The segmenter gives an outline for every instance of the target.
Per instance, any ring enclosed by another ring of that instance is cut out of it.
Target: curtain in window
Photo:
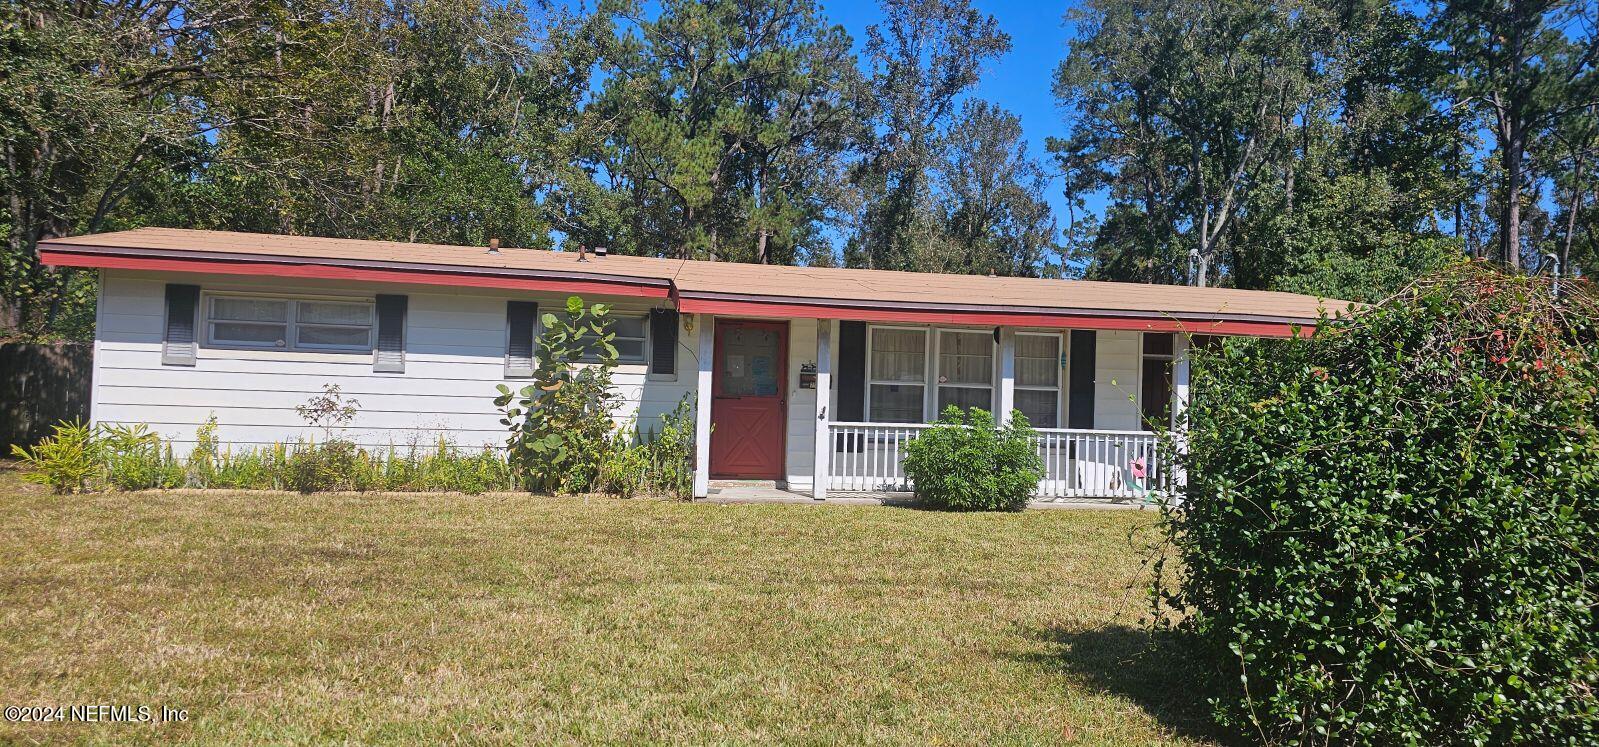
[[[871,336],[869,409],[868,418],[874,422],[918,423],[923,421],[927,351],[927,334],[921,330],[873,328]]]
[[[954,405],[963,409],[975,407],[986,410],[992,410],[994,370],[994,344],[992,332],[946,331],[939,332],[939,384],[937,404],[940,415],[947,406]]]

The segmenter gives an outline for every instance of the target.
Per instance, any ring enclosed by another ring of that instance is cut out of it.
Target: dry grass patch
[[[1079,743],[1191,742],[1203,715],[1181,674],[1152,654],[1138,626],[1143,608],[1139,556],[1128,540],[1153,524],[1148,513],[1056,511],[1005,515],[955,515],[901,509],[423,495],[112,494],[56,498],[0,475],[0,704],[106,703],[182,706],[192,715],[187,724],[0,725],[0,741],[328,741]]]

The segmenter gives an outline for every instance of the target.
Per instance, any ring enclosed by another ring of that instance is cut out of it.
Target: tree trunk
[[[1513,272],[1520,271],[1521,198],[1524,139],[1520,123],[1512,119],[1508,124],[1508,137],[1502,149],[1502,163],[1505,173],[1505,203],[1502,210],[1500,249],[1506,267]]]
[[[1570,254],[1578,221],[1578,215],[1581,206],[1583,167],[1582,159],[1578,158],[1573,167],[1571,195],[1567,207],[1567,217],[1564,235],[1559,254],[1559,271],[1563,274],[1569,271],[1569,262]]]
[[[25,220],[23,202],[23,184],[18,184],[8,191],[8,210],[10,217],[10,227],[6,239],[10,255],[21,258],[25,244],[23,238],[25,227]],[[10,294],[6,294],[0,300],[0,324],[4,329],[15,330],[21,326],[22,318],[22,307],[19,299]],[[7,172],[11,174],[21,174],[17,167],[15,144],[9,139],[4,142],[4,156]]]

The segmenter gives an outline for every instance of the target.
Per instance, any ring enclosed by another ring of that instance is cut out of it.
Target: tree
[[[939,222],[931,210],[934,188],[930,179],[939,162],[945,134],[951,126],[959,97],[976,84],[983,65],[1010,50],[1010,38],[998,28],[997,20],[974,9],[968,0],[933,0],[926,2],[883,0],[883,22],[868,29],[865,51],[877,106],[867,112],[871,136],[853,173],[853,181],[862,194],[856,229],[845,249],[848,264],[883,269],[914,269],[919,243],[940,239]]]
[[[1070,134],[1049,145],[1065,173],[1069,198],[1104,191],[1110,202],[1086,251],[1088,277],[1151,282],[1223,283],[1248,288],[1280,287],[1288,277],[1334,261],[1366,262],[1377,251],[1388,257],[1405,235],[1414,234],[1434,248],[1440,206],[1458,198],[1463,180],[1449,171],[1450,157],[1462,139],[1456,120],[1436,112],[1425,88],[1439,73],[1438,57],[1427,48],[1419,18],[1386,3],[1151,3],[1140,0],[1099,0],[1067,15],[1077,28],[1067,58],[1056,72],[1056,95],[1069,113]],[[1342,231],[1345,222],[1371,227],[1359,235]],[[1353,216],[1338,210],[1373,211]]]
[[[1590,105],[1586,110],[1564,117],[1540,135],[1540,150],[1548,154],[1547,160],[1553,164],[1553,199],[1556,211],[1538,243],[1540,249],[1554,255],[1563,274],[1574,274],[1579,271],[1599,269],[1595,249],[1599,244],[1595,241],[1594,210],[1599,188],[1594,161],[1599,158],[1599,105]]]
[[[1122,249],[1134,252],[1142,240],[1164,247],[1168,264],[1175,244],[1186,249],[1187,269],[1176,273],[1168,265],[1156,272],[1185,275],[1191,285],[1207,285],[1238,213],[1287,133],[1287,103],[1301,98],[1303,64],[1289,40],[1289,14],[1271,5],[1236,2],[1149,3],[1142,0],[1099,0],[1067,14],[1080,30],[1056,75],[1055,94],[1073,112],[1071,136],[1052,144],[1075,192],[1109,188],[1115,201],[1142,209],[1119,211],[1106,221],[1115,236],[1133,244]]]
[[[1497,183],[1498,218],[1497,239],[1499,258],[1513,270],[1521,268],[1527,248],[1522,220],[1529,183],[1534,175],[1528,168],[1529,148],[1541,130],[1560,127],[1563,119],[1578,116],[1599,100],[1594,67],[1599,51],[1599,36],[1595,36],[1596,10],[1591,3],[1562,0],[1466,0],[1440,3],[1432,29],[1450,51],[1454,73],[1449,82],[1461,103],[1481,110],[1490,122],[1498,164]]]
[[[549,228],[535,206],[555,130],[563,128],[587,81],[567,75],[560,48],[534,41],[525,9],[518,3],[423,0],[414,3],[372,4],[331,2],[310,18],[286,18],[272,30],[279,40],[265,75],[214,88],[208,107],[240,125],[222,129],[206,176],[218,207],[196,221],[224,227],[276,232],[471,244],[497,237],[511,245],[546,246]],[[553,39],[559,39],[566,17],[545,18]]]
[[[86,334],[92,323],[93,275],[41,269],[34,249],[40,238],[152,224],[474,244],[492,236],[528,246],[548,243],[549,228],[539,199],[564,172],[546,165],[556,161],[588,83],[587,48],[566,35],[572,19],[557,12],[541,19],[548,36],[535,40],[526,10],[516,2],[444,0],[386,3],[261,0],[185,0],[176,3],[0,3],[0,130],[4,136],[5,251],[4,326],[24,334]]]
[[[947,138],[946,157],[938,169],[939,205],[953,252],[944,256],[926,256],[917,268],[960,273],[1035,276],[1060,272],[1053,262],[1059,251],[1057,225],[1044,195],[1048,180],[1041,167],[1029,156],[1018,117],[989,102],[969,101],[964,105]]]
[[[827,23],[811,0],[717,0],[703,3],[680,0],[663,4],[657,15],[647,18],[638,2],[619,2],[602,8],[612,26],[603,56],[604,85],[586,115],[606,128],[586,157],[601,188],[574,185],[575,205],[603,202],[615,220],[597,231],[598,226],[580,227],[570,235],[582,243],[609,242],[623,251],[642,254],[788,263],[799,257],[825,252],[820,229],[837,209],[843,159],[852,140],[861,89],[849,38],[841,28]]]
[[[182,187],[204,147],[205,121],[196,92],[209,81],[248,75],[260,39],[250,30],[249,17],[257,6],[247,0],[201,0],[194,2],[69,3],[52,0],[24,3],[0,1],[0,131],[5,168],[0,187],[6,199],[2,326],[28,334],[46,333],[75,310],[80,318],[93,284],[83,273],[49,271],[39,265],[36,248],[38,240],[139,221],[125,210],[130,201],[159,203]]]

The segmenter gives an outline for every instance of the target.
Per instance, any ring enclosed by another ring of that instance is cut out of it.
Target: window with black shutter
[[[1075,429],[1094,429],[1095,377],[1097,342],[1097,333],[1092,330],[1075,330],[1071,332],[1070,345],[1068,387],[1068,427]]]
[[[508,331],[505,376],[509,378],[528,378],[533,375],[534,365],[534,338],[538,309],[538,304],[534,302],[518,301],[507,301],[507,325]]]
[[[839,353],[836,386],[838,394],[837,421],[846,422],[861,422],[865,420],[866,353],[867,324],[857,321],[840,321],[839,326]]]
[[[374,372],[404,373],[405,330],[407,318],[408,296],[379,294],[375,300],[377,322],[376,343],[374,350]]]
[[[196,313],[199,305],[200,287],[195,285],[167,284],[165,288],[166,315],[161,364],[191,366],[196,365],[197,348],[196,325]]]
[[[651,347],[649,372],[654,375],[665,377],[675,377],[679,326],[679,313],[672,309],[653,309],[650,313],[650,341]]]

